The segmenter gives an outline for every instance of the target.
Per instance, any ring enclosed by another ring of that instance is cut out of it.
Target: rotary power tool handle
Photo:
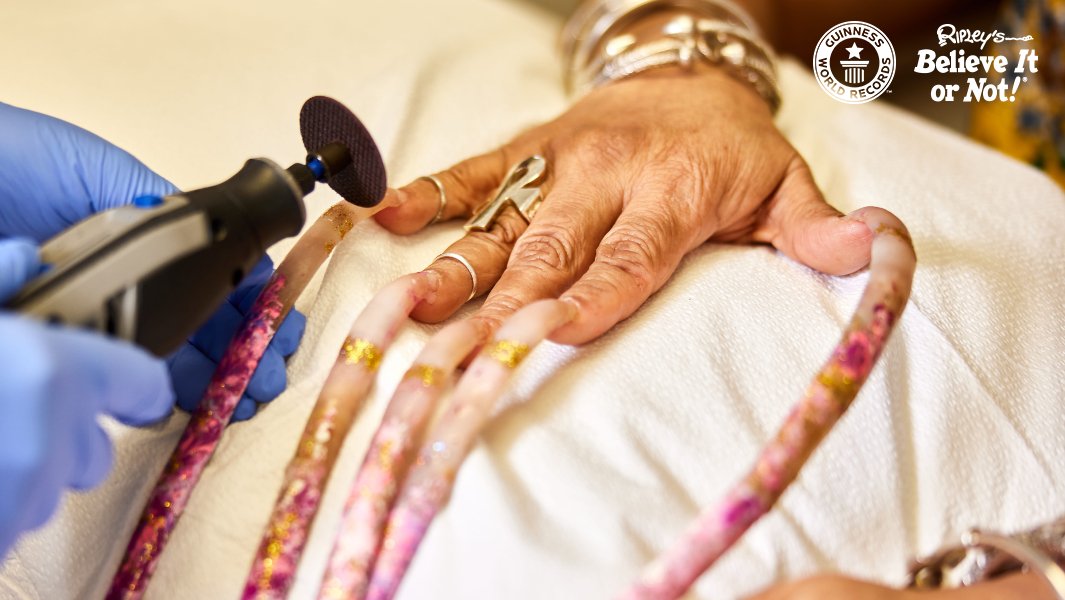
[[[131,204],[92,215],[48,241],[41,249],[41,259],[51,267],[30,282],[4,307],[24,315],[68,326],[83,327],[132,342],[161,357],[179,348],[186,338],[204,324],[273,243],[298,233],[305,222],[304,194],[314,188],[315,174],[305,165],[294,165],[287,171],[265,159],[251,159],[233,177],[218,185],[163,197],[141,196]]]
[[[267,159],[250,159],[237,174],[221,184],[162,198],[147,196],[134,199],[132,204],[95,214],[57,235],[41,247],[41,258],[50,268],[26,284],[3,308],[31,317],[69,326],[82,327],[130,341],[161,357],[174,351],[220,307],[228,295],[253,268],[273,243],[299,233],[306,219],[303,198],[315,188],[316,182],[326,183],[346,200],[363,207],[377,206],[386,191],[386,176],[380,152],[362,123],[341,103],[319,95],[306,102],[300,112],[300,129],[307,152],[307,162],[284,169]]]
[[[253,159],[246,162],[242,169],[227,181],[210,187],[183,193],[191,209],[203,212],[210,229],[210,241],[202,248],[163,266],[141,281],[137,294],[135,343],[159,355],[174,351],[193,332],[206,322],[243,278],[254,268],[269,246],[284,238],[298,234],[306,220],[301,185],[274,163],[261,159]]]

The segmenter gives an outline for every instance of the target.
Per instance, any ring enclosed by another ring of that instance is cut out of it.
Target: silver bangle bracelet
[[[680,9],[728,21],[758,35],[757,27],[749,16],[729,0],[593,0],[583,2],[563,28],[560,43],[566,74],[567,89],[576,89],[574,77],[577,72],[584,70],[593,59],[593,51],[612,30],[628,21],[634,20],[647,13],[662,9]]]
[[[571,92],[587,90],[652,69],[676,65],[690,70],[697,59],[723,67],[729,74],[753,87],[775,112],[780,102],[773,55],[757,33],[749,17],[732,3],[718,0],[605,0],[584,4],[564,28],[562,44],[566,65],[566,85]],[[660,38],[641,43],[628,33],[611,35],[654,10],[679,8],[685,13],[667,21]]]
[[[966,587],[1013,572],[1024,571],[1038,574],[1059,600],[1065,600],[1065,516],[1041,526],[1018,534],[1006,535],[973,529],[962,535],[960,545],[942,549],[930,557],[915,562],[911,565],[909,587],[919,589],[940,589]]]
[[[1021,562],[1029,571],[1039,574],[1055,594],[1058,600],[1065,600],[1065,571],[1046,554],[1032,546],[1013,538],[991,533],[982,532],[978,530],[971,530],[962,536],[962,544],[967,548],[989,547],[1009,555]]]

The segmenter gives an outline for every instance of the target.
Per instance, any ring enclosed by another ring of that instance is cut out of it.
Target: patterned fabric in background
[[[1012,63],[1006,73],[1001,74],[991,71],[990,84],[997,84],[1004,77],[1011,90],[1015,77],[1028,77],[1028,81],[1020,83],[1015,102],[980,102],[973,105],[971,131],[974,138],[1045,171],[1061,186],[1065,188],[1065,0],[1007,0],[995,27],[1009,37],[1034,36],[1033,41],[1007,41],[989,46],[989,53],[1010,57]],[[1021,48],[1029,48],[1038,55],[1037,73],[1013,73]]]

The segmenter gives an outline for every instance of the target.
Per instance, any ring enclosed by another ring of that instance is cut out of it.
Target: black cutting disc
[[[313,155],[330,143],[340,143],[349,150],[352,160],[350,165],[331,175],[327,183],[346,200],[360,206],[369,207],[377,205],[385,195],[387,183],[386,171],[381,154],[371,135],[357,117],[339,101],[323,96],[316,96],[306,101],[300,112],[300,130],[307,152]]]

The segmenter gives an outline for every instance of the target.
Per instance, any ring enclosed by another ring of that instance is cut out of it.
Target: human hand
[[[21,238],[17,241],[7,240],[19,252],[30,253],[29,239],[40,243],[94,213],[127,204],[139,195],[169,195],[177,189],[131,155],[90,132],[55,118],[0,103],[0,179],[0,238]],[[273,269],[269,258],[264,257],[208,322],[167,360],[178,405],[190,412],[197,405],[222,354]],[[286,387],[285,358],[295,351],[305,326],[305,317],[294,310],[285,320],[263,358],[234,414],[234,420],[245,420],[255,413],[257,404],[271,400]]]
[[[769,243],[793,259],[830,274],[849,274],[867,265],[870,230],[863,224],[843,216],[824,201],[805,162],[775,127],[767,105],[752,89],[717,68],[701,64],[693,74],[674,69],[652,70],[592,91],[555,120],[532,129],[492,152],[463,161],[438,175],[449,198],[443,218],[466,218],[489,197],[510,167],[533,153],[546,157],[548,166],[543,202],[528,227],[512,208],[503,213],[492,231],[467,235],[447,250],[465,256],[478,275],[478,293],[491,292],[476,316],[494,326],[518,308],[542,297],[560,297],[579,306],[578,319],[551,335],[556,342],[579,344],[592,340],[631,314],[669,279],[684,255],[706,242]],[[432,220],[440,203],[433,183],[421,179],[391,193],[400,206],[379,212],[377,222],[396,234],[417,232]],[[429,322],[443,321],[463,305],[470,293],[470,275],[454,260],[438,260],[430,267],[444,278],[435,303],[419,305],[414,318]]]
[[[98,415],[108,415],[130,425],[145,425],[169,415],[174,400],[164,363],[127,343],[72,329],[56,327],[0,312],[0,428],[0,558],[7,551],[21,532],[42,525],[55,509],[62,491],[67,488],[84,489],[98,484],[110,469],[113,454],[108,438],[97,422]],[[35,247],[27,241],[0,240],[0,302],[36,273],[38,262]]]
[[[543,203],[529,226],[510,208],[491,231],[470,234],[447,250],[467,257],[477,274],[479,293],[492,290],[476,317],[495,325],[509,313],[540,298],[558,296],[578,305],[580,317],[551,336],[560,343],[583,343],[593,339],[635,311],[667,281],[686,254],[707,241],[771,244],[788,256],[826,273],[847,275],[868,263],[869,229],[827,205],[803,160],[774,126],[767,104],[753,90],[714,67],[701,64],[693,74],[675,69],[656,69],[600,88],[577,101],[569,111],[484,155],[461,162],[438,175],[448,195],[444,218],[468,217],[493,192],[511,165],[538,152],[548,164]],[[428,225],[439,206],[439,196],[431,182],[418,180],[392,193],[400,205],[377,214],[378,223],[395,233],[411,233]],[[470,276],[456,260],[439,260],[429,267],[445,278],[436,303],[415,309],[416,320],[440,322],[458,309],[470,294]]]
[[[1055,597],[1046,584],[1035,574],[1015,574],[967,587],[950,589],[934,590],[894,589],[837,575],[822,575],[774,586],[763,592],[751,597],[746,600],[1045,600],[1051,600]]]

